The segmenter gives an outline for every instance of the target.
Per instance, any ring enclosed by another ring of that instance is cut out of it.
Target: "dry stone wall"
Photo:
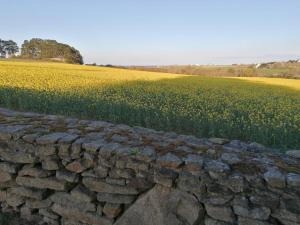
[[[90,121],[30,113],[21,113],[0,108],[0,199],[2,212],[15,211],[34,224],[93,225],[203,225],[300,225],[300,166],[299,151],[290,151],[287,155],[273,149],[268,149],[256,143],[244,143],[236,140],[232,141],[217,138],[201,139],[189,136],[161,132],[139,127],[132,127],[100,121]]]

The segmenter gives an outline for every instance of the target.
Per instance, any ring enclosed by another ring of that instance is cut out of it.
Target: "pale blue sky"
[[[20,44],[26,39],[34,37],[54,39],[70,44],[80,50],[86,63],[94,62],[101,64],[143,65],[166,64],[217,64],[248,63],[264,61],[293,59],[300,58],[300,0],[177,0],[55,0],[0,0],[1,11],[0,18],[0,38],[16,40]]]

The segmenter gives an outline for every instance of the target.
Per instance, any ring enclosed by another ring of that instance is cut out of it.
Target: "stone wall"
[[[256,143],[246,143],[215,138],[207,139],[199,139],[195,137],[155,131],[150,129],[120,125],[99,121],[90,121],[30,113],[22,113],[0,109],[0,199],[2,211],[18,211],[22,217],[36,222],[32,224],[97,225],[196,225],[200,224],[211,225],[228,225],[232,224],[247,225],[300,225],[300,166],[299,151],[291,151],[287,154],[282,154],[276,150],[268,149]]]

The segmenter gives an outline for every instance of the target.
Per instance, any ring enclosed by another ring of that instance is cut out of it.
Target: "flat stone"
[[[178,178],[177,181],[177,188],[179,188],[181,190],[193,193],[197,192],[201,190],[201,186],[202,186],[200,179],[198,176],[194,176],[188,173],[180,173]]]
[[[37,138],[41,136],[37,133],[34,134],[28,134],[23,136],[22,139],[27,142],[30,143],[34,143]]]
[[[82,163],[83,162],[79,160],[75,160],[77,161],[74,161],[70,163],[66,166],[66,169],[72,172],[76,173],[80,173],[87,169]]]
[[[233,206],[234,212],[234,213],[242,217],[253,219],[263,220],[267,220],[269,217],[271,213],[271,211],[270,209],[266,207],[262,207],[248,208],[236,205]]]
[[[64,137],[70,134],[66,133],[60,132],[55,132],[57,133],[53,133],[45,135],[44,135],[36,139],[36,143],[38,144],[42,144],[44,145],[49,144],[53,144],[57,142]]]
[[[12,177],[10,173],[0,170],[0,182],[6,182],[12,180]]]
[[[208,141],[214,144],[217,144],[222,145],[230,142],[229,141],[228,139],[220,138],[209,138]]]
[[[188,170],[193,171],[198,171],[202,169],[204,160],[203,161],[203,157],[199,155],[193,154],[188,154],[187,156],[183,158],[183,160],[185,164],[188,169]]]
[[[0,202],[2,202],[6,201],[7,195],[7,191],[1,190],[0,191]]]
[[[38,178],[26,177],[22,177],[18,176],[16,179],[16,183],[22,186],[33,187],[33,188],[44,189],[49,189],[61,191],[66,190],[67,186],[67,182],[59,180],[56,179],[52,177],[50,178]]]
[[[118,148],[122,146],[121,145],[117,143],[110,143],[108,144],[104,144],[106,145],[102,146],[99,152],[99,155],[105,158],[109,158],[111,157],[113,153],[115,153]]]
[[[57,192],[50,196],[50,200],[55,203],[60,204],[58,205],[65,206],[71,208],[75,207],[79,209],[83,212],[88,212],[88,211],[92,212],[96,211],[96,207],[95,204],[85,201],[81,201],[76,198],[72,198],[74,197],[68,193],[62,192]]]
[[[271,169],[268,171],[263,175],[265,180],[267,181],[268,185],[269,185],[274,188],[284,188],[286,185],[286,179],[283,173],[276,169]]]
[[[101,147],[102,147],[106,144],[107,144],[105,140],[106,139],[102,139],[98,140],[95,140],[90,142],[86,142],[82,144],[83,149],[84,149],[90,152],[95,152],[99,151]]]
[[[206,217],[204,223],[204,225],[231,225],[231,223],[229,223],[213,219],[209,217]]]
[[[134,195],[124,195],[118,194],[102,193],[98,193],[97,196],[97,200],[100,202],[105,202],[117,204],[129,204],[133,202],[136,198],[136,196]]]
[[[274,210],[279,207],[279,202],[280,196],[276,194],[266,191],[262,191],[264,192],[259,192],[255,194],[251,195],[249,199],[252,204],[259,206],[263,206],[272,209],[270,210]]]
[[[56,178],[59,180],[64,180],[71,183],[77,183],[79,180],[79,175],[66,170],[57,170],[56,173]]]
[[[69,144],[73,142],[78,138],[79,138],[79,135],[75,134],[66,133],[66,135],[65,135],[59,139],[58,143],[61,144]]]
[[[82,150],[82,145],[84,141],[84,139],[82,138],[77,139],[73,144],[72,142],[71,148],[70,155],[72,159],[78,159],[80,158],[80,154]]]
[[[41,200],[37,200],[27,199],[26,202],[25,206],[29,208],[34,209],[47,208],[51,206],[52,202],[51,203],[50,199]]]
[[[300,189],[300,174],[290,173],[288,173],[287,176],[287,183],[289,187],[298,188]]]
[[[112,219],[118,216],[122,211],[121,205],[119,204],[110,203],[106,203],[103,208],[103,212],[107,217]]]
[[[10,125],[6,126],[0,125],[0,140],[10,140],[12,136],[13,135],[19,132],[25,131],[27,129],[32,127],[32,125]]]
[[[8,205],[13,207],[17,207],[25,203],[25,198],[21,196],[13,194],[8,193],[7,196],[6,201]]]
[[[230,172],[230,167],[226,164],[222,162],[215,160],[210,160],[205,163],[205,169],[208,170],[210,176],[215,179],[219,179],[219,178],[223,177]]]
[[[272,213],[272,217],[273,217],[279,220],[282,224],[287,225],[296,225],[300,224],[300,214],[298,213],[294,213],[289,211],[289,210],[282,208],[276,210]]]
[[[139,151],[137,155],[136,154],[135,158],[142,161],[150,162],[156,159],[156,152],[154,148],[149,146],[147,146],[141,149],[139,149]]]
[[[19,167],[19,165],[11,163],[5,162],[0,162],[0,171],[2,171],[13,174],[16,174]]]
[[[20,187],[14,187],[10,189],[10,193],[16,194],[17,195],[26,197],[31,198],[38,200],[42,200],[47,194],[47,191],[45,190],[41,190],[32,188]]]
[[[26,165],[19,171],[18,175],[21,176],[27,176],[43,178],[50,176],[52,173],[50,171],[46,171],[44,170],[40,167],[33,167],[33,165],[29,164],[30,165]]]
[[[59,219],[59,216],[57,214],[53,213],[51,209],[43,208],[42,208],[38,210],[39,214],[52,219],[55,220]]]
[[[290,150],[286,152],[287,155],[294,158],[299,159],[300,159],[300,150]]]
[[[205,203],[205,208],[207,212],[208,215],[213,218],[217,220],[223,221],[226,222],[234,223],[235,220],[233,212],[231,208],[230,207],[222,206],[214,206],[206,204]]]
[[[164,168],[162,168],[155,172],[154,177],[154,182],[161,185],[168,187],[172,187],[175,180],[178,176],[178,174],[172,170],[170,169]]]
[[[134,195],[138,194],[138,191],[134,188],[130,188],[125,186],[121,186],[108,184],[101,180],[98,180],[93,178],[85,177],[87,178],[83,178],[83,184],[88,188],[93,191],[98,192],[104,193],[119,194],[130,195]]]
[[[54,212],[65,218],[67,218],[79,221],[85,223],[93,225],[112,225],[113,222],[110,219],[103,217],[100,216],[95,213],[91,213],[83,212],[82,211],[75,208],[67,208],[62,206],[58,204],[55,204],[51,207]]]
[[[35,156],[31,153],[26,152],[25,150],[17,149],[4,149],[0,148],[0,157],[5,161],[11,162],[14,163],[28,164],[35,163],[37,160],[36,156]]]
[[[163,167],[174,168],[178,168],[183,162],[180,158],[175,155],[171,153],[167,153],[166,155],[161,156],[157,158],[157,164],[158,164]]]
[[[59,160],[55,157],[49,157],[45,158],[42,162],[42,168],[45,170],[58,170],[59,168]]]
[[[238,225],[273,225],[270,223],[265,221],[255,220],[247,218],[242,217],[238,217]]]
[[[96,199],[96,198],[95,194],[85,187],[83,185],[79,184],[71,191],[71,196],[80,201],[87,202],[91,202]]]
[[[48,156],[52,156],[56,155],[57,150],[55,146],[53,145],[41,145],[43,146],[38,146],[36,149],[36,155],[40,157],[40,158],[44,158]]]
[[[242,161],[237,154],[233,153],[223,153],[221,156],[222,161],[225,161],[223,162],[230,164],[228,165],[232,165],[240,163]]]

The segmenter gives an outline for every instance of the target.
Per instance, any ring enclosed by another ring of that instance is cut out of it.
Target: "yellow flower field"
[[[193,134],[200,137],[209,137],[213,136],[259,142],[271,146],[283,148],[300,148],[300,80],[293,80],[266,78],[217,78],[205,76],[194,76],[135,71],[102,67],[72,65],[55,63],[0,61],[0,106],[21,110],[60,114],[84,118],[107,120],[119,123],[124,123],[187,134]]]

